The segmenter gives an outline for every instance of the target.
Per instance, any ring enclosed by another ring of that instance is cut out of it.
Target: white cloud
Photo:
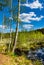
[[[13,20],[13,18],[11,17],[8,18],[11,20]]]
[[[39,9],[43,8],[42,4],[37,0],[35,0],[35,1],[31,3],[21,4],[23,6],[30,7],[32,9],[41,8]]]
[[[4,25],[0,25],[0,28],[4,29],[6,26]]]
[[[22,26],[26,29],[29,28],[29,29],[33,27],[33,25],[29,24],[28,25],[26,24]]]
[[[30,20],[39,21],[43,18],[44,18],[44,16],[39,16],[41,17],[30,18]]]
[[[29,12],[31,13],[24,13],[20,14],[20,18],[22,22],[29,22],[30,24],[30,21],[40,21],[43,17],[44,19],[44,16],[40,15],[42,16],[37,17],[35,13],[33,12]]]

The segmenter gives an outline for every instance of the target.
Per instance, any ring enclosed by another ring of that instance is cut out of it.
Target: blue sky
[[[33,29],[37,29],[44,28],[44,0],[26,0],[26,2],[22,3],[20,1],[20,14],[19,19],[20,17],[21,22],[19,26],[19,31],[21,31],[21,29],[25,29],[29,31],[29,30]],[[10,17],[11,16],[9,12],[7,11],[10,9],[6,8],[1,12],[0,10],[0,29],[2,26],[3,16],[3,12],[5,16]],[[18,4],[17,0],[12,0],[14,1],[13,6],[16,6]],[[12,29],[15,30],[16,26],[16,21],[14,24],[13,22]],[[4,31],[7,32],[10,30],[8,29],[6,30]]]

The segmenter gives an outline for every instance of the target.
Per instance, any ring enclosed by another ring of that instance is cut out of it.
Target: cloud
[[[13,18],[11,17],[8,18],[11,20],[13,20]]]
[[[44,19],[44,16],[40,15],[42,16],[37,17],[35,13],[33,12],[29,12],[31,13],[24,13],[20,14],[20,18],[22,22],[29,22],[30,23],[32,21],[40,21],[43,17]]]
[[[3,29],[7,27],[4,25],[0,25],[0,29],[1,28]]]
[[[29,28],[29,29],[33,27],[33,25],[31,24],[26,25],[28,24],[26,24],[22,26],[26,29]]]
[[[21,6],[24,6],[32,8],[30,9],[34,9],[41,8],[39,9],[43,8],[42,4],[37,0],[35,0],[35,1],[31,3],[21,4]]]
[[[41,17],[30,18],[30,20],[39,21],[43,18],[44,18],[44,16],[39,16]]]

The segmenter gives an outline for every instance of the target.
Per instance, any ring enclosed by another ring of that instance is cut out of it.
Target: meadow
[[[39,49],[39,48],[44,48],[44,29],[40,29],[40,30],[33,30],[33,31],[27,32],[27,31],[19,32],[19,35],[18,35],[17,46],[16,46],[16,49],[19,49],[20,51],[22,51],[20,52],[20,55],[18,55],[15,53],[14,55],[11,52],[13,46],[14,37],[15,37],[15,32],[13,32],[11,34],[12,35],[12,38],[11,38],[11,47],[10,47],[10,52],[8,52],[8,49],[9,48],[8,45],[10,43],[10,33],[3,33],[3,38],[1,42],[1,33],[0,33],[0,54],[2,54],[2,57],[4,57],[5,59],[4,63],[2,63],[2,65],[39,65],[39,64],[42,65],[42,63],[39,60],[36,60],[36,61],[31,61],[31,60],[29,60],[26,58],[25,53],[24,53],[25,51],[29,51],[31,48],[32,50]],[[22,52],[22,55],[21,55],[21,52]],[[19,51],[17,51],[18,53]],[[9,64],[6,64],[9,63]],[[1,55],[0,56],[1,57]],[[3,60],[3,58],[2,59]],[[6,59],[6,58],[8,58]],[[11,61],[13,61],[11,62]],[[20,55],[21,55],[21,56]],[[1,63],[1,62],[0,62]]]

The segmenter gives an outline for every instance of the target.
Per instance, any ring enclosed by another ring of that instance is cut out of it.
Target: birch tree
[[[18,31],[19,25],[19,21],[20,9],[20,0],[18,0],[18,9],[17,20],[16,30],[16,34],[15,37],[16,35],[15,39],[13,48],[12,52],[14,53],[17,43],[18,35]]]

